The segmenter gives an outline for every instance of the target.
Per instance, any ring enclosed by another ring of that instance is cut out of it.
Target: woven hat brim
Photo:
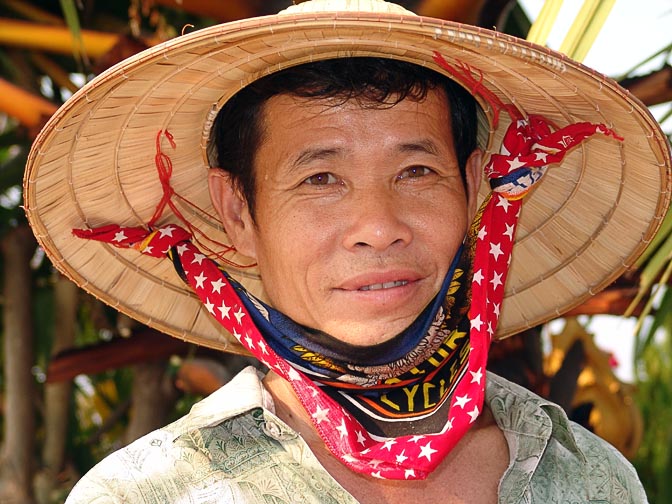
[[[176,274],[170,261],[141,256],[138,252],[74,238],[70,230],[114,223],[129,226],[147,225],[162,194],[154,162],[156,132],[167,129],[175,137],[176,149],[163,145],[173,164],[172,185],[176,192],[204,211],[177,203],[185,217],[217,242],[230,242],[217,220],[208,195],[206,147],[209,128],[220,106],[241,88],[264,75],[305,62],[328,58],[371,56],[395,58],[443,71],[432,59],[436,50],[450,63],[465,62],[482,76],[482,85],[524,114],[541,114],[558,127],[584,121],[604,123],[626,139],[621,143],[609,138],[592,138],[571,152],[561,164],[550,169],[543,181],[524,203],[497,333],[499,339],[559,316],[609,284],[633,263],[655,234],[670,202],[670,153],[668,141],[646,108],[611,80],[559,54],[500,33],[440,20],[394,14],[340,12],[290,14],[250,19],[197,31],[147,50],[119,64],[87,84],[53,116],[35,142],[28,159],[24,183],[25,209],[38,240],[57,268],[83,288],[119,310],[144,323],[181,339],[231,352],[242,351],[236,341],[217,324]],[[507,123],[504,117],[495,128],[492,109],[482,102],[488,121],[480,133],[487,152],[497,151]],[[229,270],[254,294],[263,296],[263,287],[255,270]],[[180,222],[168,213],[160,223]],[[233,256],[234,262],[247,263],[247,258]],[[489,191],[484,185],[481,198]]]

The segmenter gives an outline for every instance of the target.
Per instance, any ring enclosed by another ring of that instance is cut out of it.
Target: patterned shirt
[[[170,425],[150,433],[104,459],[79,481],[65,504],[157,503],[273,503],[356,504],[356,500],[333,479],[320,464],[301,437],[275,415],[272,398],[262,385],[257,371],[251,367],[242,371],[229,383],[193,407],[190,413]],[[561,408],[494,374],[488,374],[486,401],[508,443],[510,463],[499,484],[499,503],[563,503],[640,504],[648,501],[633,468],[616,449],[588,431],[569,421]]]

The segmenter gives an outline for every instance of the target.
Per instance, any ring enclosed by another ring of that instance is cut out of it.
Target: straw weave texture
[[[156,132],[169,129],[178,147],[162,146],[173,162],[172,185],[176,192],[205,210],[203,214],[178,203],[185,216],[216,241],[228,242],[208,198],[206,147],[210,123],[220,106],[243,86],[268,73],[312,60],[350,56],[388,56],[441,70],[431,59],[436,50],[449,62],[463,61],[483,73],[483,84],[507,103],[512,103],[524,114],[541,114],[559,127],[575,122],[602,122],[625,138],[624,142],[594,137],[574,150],[561,165],[552,167],[523,206],[497,337],[504,337],[563,313],[603,288],[629,267],[650,241],[666,211],[670,195],[670,145],[647,110],[616,83],[556,53],[498,33],[472,27],[396,13],[318,13],[300,12],[241,21],[194,32],[146,51],[110,69],[81,90],[56,113],[36,141],[29,158],[25,178],[26,212],[38,238],[57,268],[94,295],[140,321],[179,338],[228,351],[241,351],[231,336],[215,323],[174,271],[170,261],[141,256],[138,252],[72,238],[71,229],[112,224],[144,226],[150,219],[162,194],[154,162]],[[484,102],[486,120],[480,133],[488,152],[496,151],[508,122],[504,116],[495,130],[492,112]],[[261,283],[253,271],[233,272],[253,293],[263,296]],[[168,212],[160,223],[180,222]],[[232,260],[247,264],[247,258],[232,256]]]

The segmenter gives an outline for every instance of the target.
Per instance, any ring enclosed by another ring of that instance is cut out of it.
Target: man
[[[425,50],[450,30],[468,28],[404,16],[394,31],[400,10],[395,5],[372,2],[375,12],[320,13],[322,2],[305,2],[288,14],[212,32],[205,50],[196,34],[192,45],[175,43],[145,68],[146,58],[137,57],[81,93],[37,142],[26,173],[27,212],[46,249],[71,276],[96,283],[88,288],[142,320],[215,347],[223,336],[198,337],[205,311],[270,369],[262,380],[249,368],[172,425],[146,436],[97,465],[75,488],[68,502],[399,502],[415,500],[434,502],[643,502],[647,500],[632,468],[613,448],[567,420],[562,410],[495,376],[484,377],[488,346],[499,322],[513,327],[534,321],[516,293],[505,296],[503,287],[523,196],[535,203],[547,182],[553,189],[547,198],[582,205],[596,198],[627,203],[626,193],[613,195],[612,172],[600,173],[591,147],[603,160],[620,151],[649,186],[637,187],[640,201],[625,212],[641,220],[638,232],[652,233],[669,200],[669,152],[653,142],[620,145],[621,129],[642,140],[648,116],[637,103],[628,102],[629,110],[591,115],[609,126],[569,120],[586,107],[566,108],[553,120],[533,114],[553,109],[519,110],[505,103],[492,75],[470,66],[487,62],[475,53],[469,63],[445,54],[451,44],[439,42],[433,55]],[[537,202],[531,223],[546,213],[542,231],[518,230],[513,261],[529,241],[543,267],[560,257],[567,275],[541,303],[547,318],[569,297],[578,298],[618,272],[607,253],[597,261],[589,245],[552,239],[554,213]],[[69,192],[87,223],[68,221],[79,239],[66,236],[51,208],[65,196],[50,196],[59,159],[70,158]],[[202,132],[207,141],[210,196],[229,245],[199,225],[211,218],[203,199],[204,174],[187,171]],[[117,186],[135,219],[104,198],[98,179],[82,177],[113,152]],[[473,93],[481,102],[491,130],[502,148],[485,159],[477,141],[478,118]],[[143,164],[140,128],[157,128],[155,162],[159,180],[133,168]],[[580,196],[591,188],[550,175],[557,165],[590,181],[599,172],[600,192]],[[600,243],[624,210],[611,203],[589,243]],[[166,279],[180,276],[203,304],[197,316],[183,308],[196,297]],[[121,132],[113,147],[98,134],[119,114]],[[575,86],[584,79],[581,68],[549,59],[550,67],[566,65],[563,76]],[[478,209],[483,163],[494,193]],[[245,266],[256,263],[264,292],[251,288]],[[511,266],[514,288],[525,292],[525,274]],[[642,245],[619,251],[619,264],[631,260]],[[88,275],[92,254],[86,247],[97,247],[95,274]],[[510,125],[499,131],[499,112],[509,114]],[[200,98],[206,93],[220,93],[217,106]],[[154,281],[147,290],[134,280],[136,274]],[[349,47],[346,59],[333,56],[342,43]],[[149,121],[157,107],[172,117]],[[174,266],[173,277],[156,267],[160,263]],[[575,224],[574,236],[586,235],[583,222]],[[529,83],[516,87],[523,104]],[[230,83],[218,92],[211,79]],[[181,319],[182,332],[166,322]],[[570,161],[583,148],[583,162]],[[554,211],[564,222],[562,202]],[[285,65],[270,62],[280,53]],[[193,120],[206,122],[194,132]],[[539,72],[549,77],[545,60]],[[583,273],[584,258],[593,268]]]
[[[215,170],[210,175],[214,203],[238,251],[257,261],[272,306],[308,331],[302,344],[338,362],[363,368],[375,361],[390,362],[395,354],[406,357],[409,344],[416,344],[419,335],[408,330],[441,289],[476,210],[476,195],[480,177],[480,153],[476,146],[476,108],[473,98],[451,81],[409,64],[362,58],[345,61],[329,61],[286,70],[251,85],[223,108],[215,124],[215,146],[232,171]],[[325,449],[292,389],[272,371],[264,380],[280,416],[307,441],[320,462],[360,501],[393,501],[445,492],[446,475],[480,471],[484,478],[475,495],[459,496],[471,502],[496,500],[497,483],[508,463],[506,442],[490,416],[481,417],[470,449],[479,451],[465,464],[445,464],[430,480],[414,485],[376,485],[373,489],[363,486],[365,479],[337,462]],[[445,408],[437,407],[443,398],[436,392],[435,408],[407,412],[410,420],[392,422],[350,410],[369,429],[387,437],[442,431],[446,420]],[[237,141],[240,127],[231,127],[229,117],[238,115],[236,107],[250,108],[249,101],[262,102],[257,108],[251,143]],[[233,148],[256,152],[248,167],[229,153]],[[452,132],[451,109],[461,127],[458,136]],[[252,178],[247,184],[232,177],[232,172]],[[494,453],[491,465],[476,464]],[[303,336],[289,330],[284,336]]]

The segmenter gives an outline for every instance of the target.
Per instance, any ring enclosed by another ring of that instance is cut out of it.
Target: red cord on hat
[[[176,192],[170,183],[173,169],[172,162],[169,156],[162,151],[161,144],[161,138],[162,134],[167,138],[172,148],[177,148],[173,135],[167,130],[159,130],[156,137],[156,145],[155,164],[163,192],[162,197],[158,204],[152,217],[148,223],[149,229],[154,228],[157,222],[161,217],[167,205],[173,213],[184,225],[191,234],[195,242],[212,257],[216,257],[222,263],[238,268],[248,268],[255,267],[256,263],[243,265],[226,258],[224,254],[236,251],[235,246],[222,243],[212,239],[188,221],[179,210],[173,201],[173,196],[195,209],[200,213],[207,216],[212,220],[218,220],[217,218]],[[205,240],[221,248],[221,252],[216,252],[203,241]]]

